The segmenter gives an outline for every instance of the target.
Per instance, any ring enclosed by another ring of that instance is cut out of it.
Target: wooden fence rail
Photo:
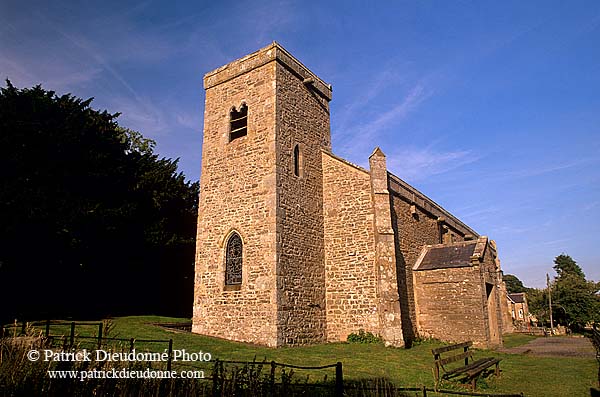
[[[172,367],[173,355],[173,339],[147,339],[129,338],[103,337],[103,323],[93,322],[79,322],[57,321],[46,320],[45,322],[22,322],[21,326],[14,324],[6,326],[8,328],[20,328],[20,335],[26,335],[27,325],[32,326],[44,326],[44,337],[49,340],[53,340],[57,338],[63,338],[63,350],[72,349],[75,345],[75,339],[89,339],[97,341],[96,345],[98,350],[100,350],[104,342],[108,341],[129,342],[129,352],[133,351],[135,347],[135,343],[163,343],[168,344],[168,351],[167,370],[170,371]],[[76,327],[77,326],[98,326],[98,332],[96,336],[76,335]],[[51,325],[68,325],[70,328],[68,339],[66,335],[56,335],[51,334],[50,329]],[[11,335],[7,332],[4,326],[0,326],[0,337]]]
[[[343,371],[343,366],[341,362],[322,366],[302,366],[275,362],[275,361],[268,362],[270,366],[269,382],[270,388],[270,395],[275,395],[276,381],[276,367],[311,370],[318,370],[322,369],[335,368],[334,396],[341,397],[344,395]],[[223,388],[224,373],[223,364],[262,365],[267,363],[254,361],[250,362],[246,361],[238,361],[218,360],[208,361],[215,364],[212,376],[213,388],[213,396],[220,396]]]
[[[16,324],[12,324],[5,326],[0,325],[0,337],[12,336],[6,328],[14,328],[13,332],[20,328],[19,335],[26,335],[27,325],[34,326],[44,326],[44,336],[49,339],[56,338],[64,338],[63,349],[74,348],[76,339],[91,339],[97,341],[96,346],[100,349],[105,341],[111,341],[128,342],[130,353],[135,347],[135,343],[168,343],[168,353],[167,370],[171,371],[173,358],[173,339],[147,339],[103,337],[103,323],[93,322],[48,321],[42,322],[35,322]],[[217,359],[203,362],[213,364],[213,371],[211,379],[213,390],[213,396],[220,396],[223,385],[223,364],[259,365],[266,364],[270,366],[270,381],[271,395],[274,395],[276,386],[281,384],[276,383],[276,367],[309,370],[317,370],[335,368],[335,381],[333,386],[319,385],[313,386],[332,387],[335,397],[342,397],[345,391],[377,391],[373,388],[357,386],[345,386],[344,383],[342,362],[321,366],[302,366],[275,362],[237,361],[219,360]],[[427,397],[428,392],[450,395],[500,397],[523,397],[524,393],[514,394],[497,394],[450,390],[445,390],[423,387],[397,387],[390,387],[397,392],[407,391],[412,392],[419,392],[423,397]],[[76,326],[98,326],[98,332],[96,336],[84,336],[76,334]],[[50,331],[52,325],[69,325],[69,331],[68,340],[66,335],[52,335]],[[598,349],[600,345],[600,332],[594,329],[594,344]],[[600,349],[597,356],[600,362]],[[600,367],[599,369],[599,383],[600,381]]]

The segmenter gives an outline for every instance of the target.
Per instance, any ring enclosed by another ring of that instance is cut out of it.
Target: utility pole
[[[551,335],[553,335],[554,334],[553,323],[552,306],[551,293],[550,281],[548,273],[547,276],[547,283],[548,295],[549,309],[550,317]]]

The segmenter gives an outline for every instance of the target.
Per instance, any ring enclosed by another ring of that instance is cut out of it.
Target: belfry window
[[[238,285],[242,283],[242,251],[243,246],[241,238],[238,234],[234,232],[227,241],[226,252],[225,277],[225,285]]]
[[[238,111],[234,106],[230,112],[230,131],[229,140],[230,142],[236,139],[247,135],[247,124],[248,108],[246,104],[243,102]]]

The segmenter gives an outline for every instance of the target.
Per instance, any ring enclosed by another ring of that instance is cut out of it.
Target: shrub
[[[364,344],[377,343],[382,343],[382,339],[381,337],[370,332],[366,332],[361,328],[356,335],[356,333],[352,333],[348,335],[347,340],[350,343],[360,343]]]

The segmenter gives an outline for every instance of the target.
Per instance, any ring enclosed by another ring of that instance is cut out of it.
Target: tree
[[[585,280],[585,275],[581,268],[570,256],[563,253],[555,258],[554,262],[555,266],[553,267],[557,274],[558,278],[569,275],[571,276],[578,277]]]
[[[82,100],[69,94],[60,96],[39,86],[19,90],[7,80],[7,87],[0,90],[0,300],[4,306],[1,315],[13,317],[120,314],[138,312],[160,312],[167,307],[173,315],[189,314],[192,299],[194,243],[198,184],[187,182],[183,174],[177,172],[177,160],[161,158],[153,152],[154,143],[137,132],[120,127],[116,121],[118,115],[91,109],[92,99]]]
[[[581,268],[569,255],[561,254],[554,259],[556,274],[552,287],[553,314],[558,322],[568,325],[572,328],[577,329],[581,329],[588,324],[600,322],[600,299],[598,295],[600,288],[600,283],[586,280],[585,275]]]
[[[547,289],[530,288],[527,292],[527,297],[529,312],[533,314],[537,319],[540,324],[545,324],[549,321],[549,317],[548,296]]]
[[[508,294],[509,293],[516,293],[527,292],[528,289],[523,285],[522,281],[515,276],[510,274],[506,274],[504,275],[503,276],[503,281],[505,282]]]
[[[127,152],[129,153],[134,151],[143,154],[152,154],[156,144],[154,140],[144,137],[140,132],[132,130],[128,128],[117,126],[116,130],[120,137],[121,142],[128,146]]]

